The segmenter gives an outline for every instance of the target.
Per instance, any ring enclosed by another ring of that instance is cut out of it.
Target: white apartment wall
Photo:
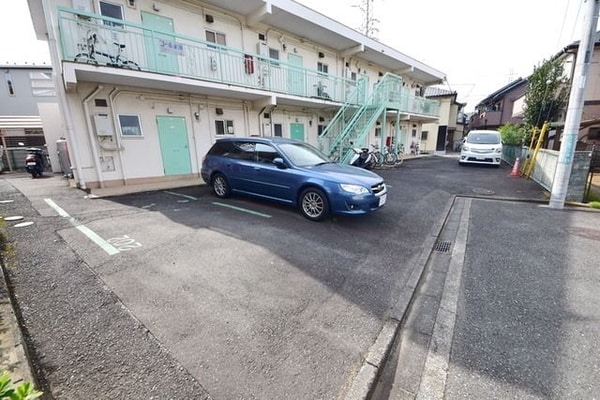
[[[142,92],[139,88],[117,87],[101,88],[94,97],[89,97],[87,115],[83,101],[99,87],[92,83],[79,85],[77,93],[68,94],[68,100],[73,116],[73,129],[76,135],[77,145],[85,179],[92,187],[101,183],[109,185],[115,182],[125,182],[138,179],[164,176],[156,116],[175,116],[184,118],[186,127],[192,169],[192,173],[198,173],[201,159],[211,145],[211,130],[209,124],[209,112],[207,107],[188,97],[182,99],[171,94]],[[117,119],[118,114],[139,115],[142,132],[142,137],[127,137],[121,135]],[[110,137],[98,136],[93,120],[94,114],[108,114],[112,133]],[[97,107],[94,99],[105,99],[109,107]],[[194,112],[199,112],[199,119],[194,118]]]
[[[4,115],[21,116],[32,116],[37,115],[37,109],[36,105],[38,101],[47,102],[56,102],[56,97],[37,97],[33,95],[31,80],[29,76],[30,72],[50,72],[50,70],[39,69],[15,68],[8,65],[2,67],[2,71],[0,74],[0,114]],[[9,76],[12,83],[13,95],[9,93],[7,80]]]
[[[440,101],[440,117],[439,122],[423,124],[422,131],[428,131],[427,140],[421,140],[420,151],[436,151],[438,131],[439,126],[455,126],[457,122],[449,122],[452,121],[456,121],[457,113],[455,109],[453,113],[452,101],[452,97],[442,97],[437,99]]]
[[[183,117],[185,121],[193,174],[199,174],[202,158],[211,146],[220,136],[216,134],[215,120],[232,120],[234,125],[234,134],[224,136],[249,136],[259,133],[258,111],[249,108],[245,103],[219,99],[203,99],[192,96],[182,96],[164,92],[149,92],[131,87],[106,87],[99,90],[94,97],[89,97],[98,87],[95,83],[80,84],[77,91],[68,95],[69,105],[73,111],[73,129],[77,136],[76,140],[85,180],[91,187],[103,185],[110,186],[120,182],[126,182],[164,176],[156,117],[161,116]],[[282,123],[283,137],[290,137],[290,124],[295,123],[304,124],[305,141],[317,146],[317,129],[318,113],[290,107],[275,110],[271,112],[272,123]],[[120,133],[117,118],[118,114],[139,115],[143,135],[139,137],[122,137]],[[112,137],[97,137],[93,120],[94,114],[108,114],[112,129]],[[109,107],[96,107],[94,99],[105,99]],[[88,113],[85,112],[84,101],[87,97]],[[223,113],[217,115],[217,108],[221,109]]]
[[[59,161],[57,154],[56,141],[62,138],[67,134],[64,125],[63,120],[58,103],[38,103],[38,108],[43,127],[47,148],[51,163],[53,172],[61,172]]]

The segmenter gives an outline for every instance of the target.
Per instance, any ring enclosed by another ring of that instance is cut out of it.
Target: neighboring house
[[[457,102],[457,93],[442,88],[430,87],[425,92],[425,98],[439,101],[440,105],[440,117],[438,122],[423,124],[420,148],[421,152],[440,154],[445,154],[446,151],[454,151],[457,144],[461,142],[464,135],[465,120],[459,117],[459,115],[464,116],[463,110],[466,104]]]
[[[479,103],[475,108],[475,112],[471,118],[470,125],[470,130],[479,129],[488,129],[495,130],[506,123],[519,124],[523,122],[525,92],[527,88],[527,79],[519,78],[493,93]]]
[[[596,34],[594,49],[590,62],[585,83],[585,88],[583,96],[584,103],[582,112],[580,129],[578,137],[577,150],[590,150],[594,146],[600,145],[600,30]],[[572,80],[577,59],[577,53],[579,46],[579,40],[567,46],[553,57],[562,61],[566,75]],[[552,135],[548,147],[557,150],[560,148],[560,140],[551,140],[555,137]],[[566,110],[562,115],[566,115]]]
[[[44,146],[49,138],[59,137],[62,124],[52,77],[52,68],[47,65],[14,65],[4,64],[2,68],[2,83],[0,93],[0,128],[1,144],[4,150],[2,156],[4,169],[15,170],[23,168],[26,151],[25,147],[38,146]],[[53,165],[58,165],[56,155],[51,153],[51,159]]]
[[[525,91],[527,90],[527,79],[520,78],[495,92],[479,103],[476,107],[476,111],[471,120],[470,129],[495,129],[508,122],[516,124],[522,123]],[[584,100],[577,149],[582,150],[589,149],[600,144],[600,30],[596,35],[595,44],[586,79],[586,85],[584,93]],[[575,67],[579,41],[576,41],[565,47],[552,58],[562,60],[565,75],[572,81]],[[563,121],[551,121],[559,128],[550,130],[548,137],[548,148],[556,150],[560,149],[560,140],[556,140],[556,132],[560,133]],[[566,115],[566,108],[562,114],[563,119]]]
[[[63,111],[76,185],[84,189],[142,185],[157,187],[198,181],[203,156],[217,138],[228,136],[280,136],[300,139],[318,146],[330,156],[346,161],[351,147],[390,142],[407,144],[413,131],[420,132],[423,123],[438,121],[440,104],[423,96],[425,87],[443,82],[444,74],[431,67],[293,1],[287,0],[207,0],[203,1],[97,0],[28,0],[37,38],[49,40],[51,60],[60,83],[58,92]]]

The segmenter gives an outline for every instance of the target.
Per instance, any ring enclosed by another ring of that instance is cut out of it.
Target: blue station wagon
[[[350,215],[363,214],[379,209],[386,203],[387,189],[383,178],[373,172],[343,164],[333,163],[327,157],[314,147],[304,142],[291,139],[275,138],[249,138],[225,138],[217,140],[203,159],[201,174],[204,181],[212,187],[216,196],[222,198],[235,194],[246,195],[291,205],[298,208],[306,218],[316,221],[322,220],[332,214],[341,214]]]

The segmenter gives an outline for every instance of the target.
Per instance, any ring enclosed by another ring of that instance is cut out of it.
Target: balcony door
[[[301,95],[305,95],[305,80],[303,71],[303,59],[301,56],[294,54],[288,54],[288,62],[289,66],[288,73],[288,89],[290,94]]]
[[[179,73],[177,56],[183,54],[183,49],[182,45],[176,42],[174,36],[158,33],[158,31],[174,33],[174,24],[172,19],[147,12],[142,11],[142,22],[144,27],[149,29],[144,31],[144,38],[147,57],[147,64],[150,70],[162,73],[176,74]]]

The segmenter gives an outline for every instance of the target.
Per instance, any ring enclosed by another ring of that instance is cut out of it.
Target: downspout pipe
[[[93,157],[95,161],[94,162],[96,173],[100,188],[104,188],[104,183],[101,169],[99,165],[99,157],[95,142],[96,138],[94,137],[93,130],[91,125],[89,109],[89,102],[99,91],[104,88],[101,86],[97,86],[95,90],[90,93],[83,101],[84,116],[85,120],[91,148]]]
[[[188,101],[190,113],[190,119],[191,123],[192,135],[194,150],[194,154],[196,161],[196,167],[199,173],[200,172],[201,162],[203,161],[199,158],[198,147],[198,142],[196,125],[200,120],[199,111],[194,111],[193,108],[192,99],[191,95],[188,95]],[[195,117],[196,113],[198,114],[198,118]]]
[[[58,71],[62,71],[62,66],[58,51],[58,46],[51,14],[51,8],[49,0],[42,0],[42,4],[46,26],[48,33],[49,51],[53,73],[53,78],[56,89],[57,96],[66,127],[68,141],[72,144],[73,148],[71,152],[77,173],[77,184],[81,190],[88,190],[86,184],[80,159],[78,142],[74,132],[71,111],[67,101],[66,93],[63,81],[59,77]]]
[[[118,122],[115,110],[115,100],[123,91],[116,87],[109,93],[109,105],[110,109],[113,119],[113,126],[115,130],[115,138],[117,145],[117,149],[120,152],[119,157],[119,163],[121,168],[122,174],[122,181],[124,185],[127,185],[127,173],[125,169],[122,152],[124,151],[121,140],[120,134],[117,130]]]

